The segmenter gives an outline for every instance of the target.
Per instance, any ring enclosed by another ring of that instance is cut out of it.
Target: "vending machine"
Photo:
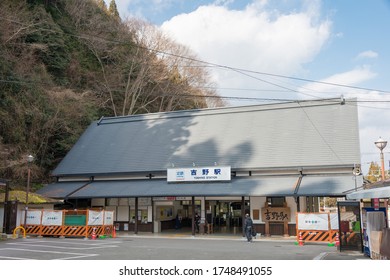
[[[377,240],[375,240],[375,233],[383,230],[386,226],[387,217],[386,208],[362,207],[362,218],[363,240],[363,251],[366,256],[371,257],[374,244]]]

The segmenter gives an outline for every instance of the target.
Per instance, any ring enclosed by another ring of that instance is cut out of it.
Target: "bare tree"
[[[137,19],[129,19],[123,24],[118,20],[107,21],[105,13],[95,13],[91,15],[86,10],[82,10],[81,4],[70,0],[67,4],[69,13],[74,13],[75,17],[79,19],[81,24],[76,23],[83,35],[79,38],[88,47],[100,66],[102,76],[98,81],[101,90],[108,95],[108,101],[114,115],[129,115],[142,112],[161,111],[170,111],[178,109],[198,108],[207,107],[216,103],[223,103],[209,85],[210,77],[204,66],[188,48],[178,44],[163,34],[157,27]]]
[[[140,20],[132,19],[126,22],[130,29],[135,35],[136,43],[154,54],[153,69],[159,71],[152,71],[152,75],[155,81],[159,81],[158,86],[153,88],[150,94],[154,97],[153,102],[157,99],[160,101],[159,111],[171,111],[181,107],[183,108],[192,103],[198,108],[206,107],[217,104],[223,107],[224,103],[222,101],[211,88],[211,79],[205,64],[199,61],[189,48],[175,42],[165,35],[155,26]],[[215,101],[205,103],[207,98]],[[165,72],[160,70],[165,68]]]

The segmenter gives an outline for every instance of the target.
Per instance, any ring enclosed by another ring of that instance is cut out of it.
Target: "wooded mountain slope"
[[[36,187],[49,179],[50,172],[60,161],[90,123],[102,116],[112,116],[208,107],[224,105],[221,100],[211,88],[209,75],[189,49],[177,44],[159,32],[157,28],[139,20],[131,19],[124,21],[99,6],[103,1],[87,0],[43,0],[39,1],[27,0],[1,0],[0,5],[0,178],[12,180],[14,186],[25,186],[27,167],[26,155],[31,154],[36,158],[31,165],[33,182]]]

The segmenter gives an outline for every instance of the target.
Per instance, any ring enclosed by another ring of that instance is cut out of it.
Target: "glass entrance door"
[[[230,233],[234,234],[242,232],[242,210],[241,212],[242,205],[241,201],[218,201],[209,203],[214,205],[212,213],[213,219],[214,232],[226,233]],[[245,211],[249,213],[249,206],[248,202],[245,202]]]

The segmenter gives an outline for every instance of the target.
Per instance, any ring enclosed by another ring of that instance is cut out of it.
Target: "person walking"
[[[196,213],[195,216],[195,220],[196,232],[199,233],[200,229],[200,217],[198,213]]]
[[[249,214],[247,214],[245,215],[245,219],[244,228],[246,237],[248,242],[252,242],[252,232],[253,222]]]

